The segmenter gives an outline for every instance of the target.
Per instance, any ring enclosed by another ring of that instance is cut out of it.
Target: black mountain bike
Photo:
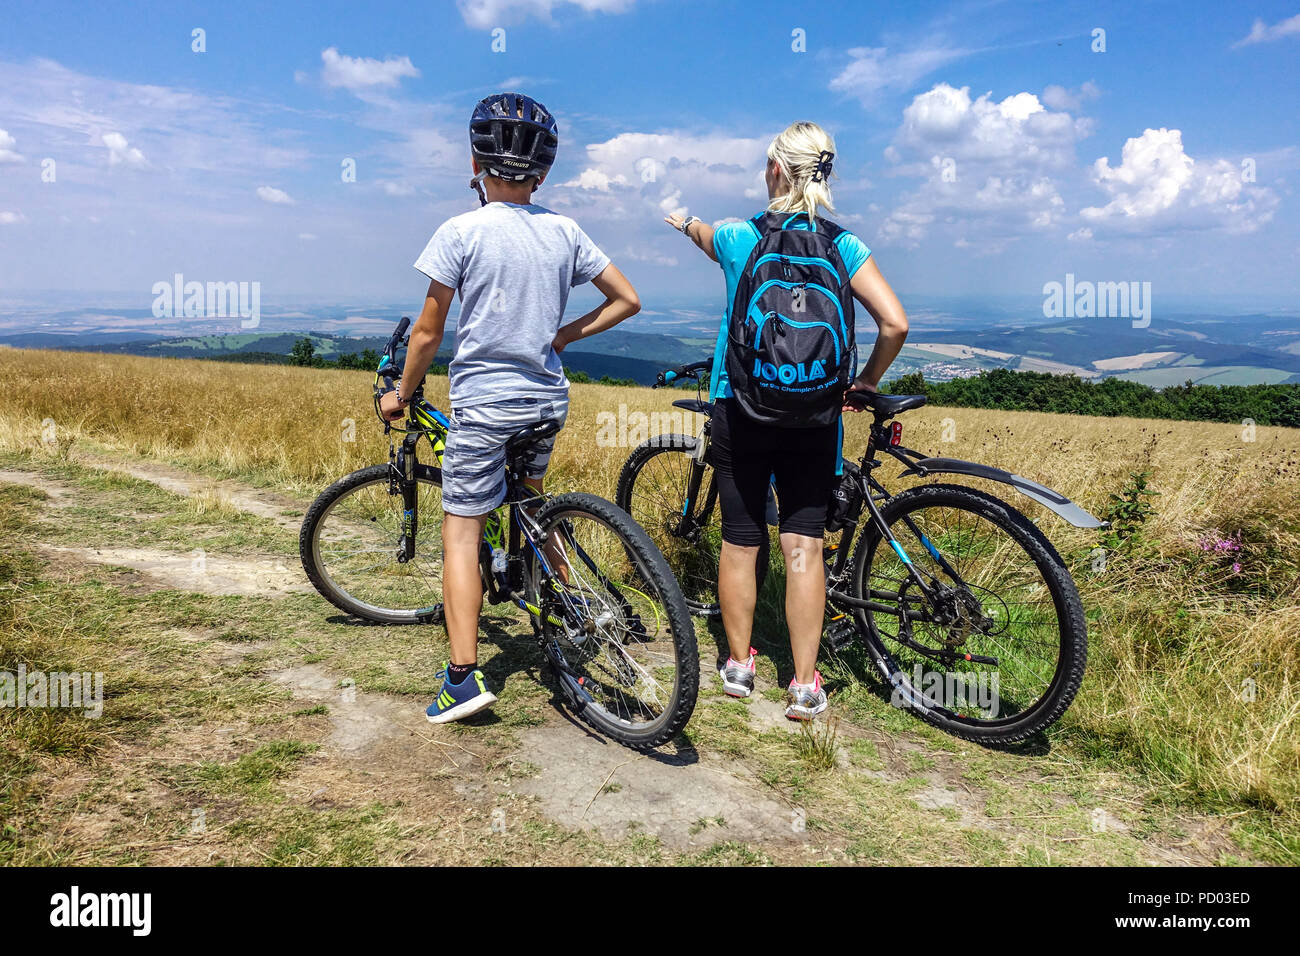
[[[687,723],[696,701],[699,675],[698,650],[689,611],[665,558],[642,529],[614,504],[590,494],[538,495],[521,481],[537,443],[559,431],[559,423],[549,419],[524,428],[507,443],[507,498],[489,518],[479,552],[485,595],[492,604],[511,602],[528,612],[536,639],[570,707],[593,727],[626,745],[642,750],[670,740]],[[449,421],[425,399],[421,383],[403,424],[385,425],[386,433],[403,434],[399,445],[390,439],[389,461],[344,476],[324,491],[307,511],[300,534],[300,553],[305,571],[319,593],[345,613],[381,624],[440,623],[442,619],[441,462]],[[411,320],[403,317],[385,348],[375,379],[375,405],[400,372],[397,354]],[[418,461],[417,447],[422,437],[431,444],[433,465]]]
[[[847,461],[831,504],[824,553],[829,611],[824,641],[835,653],[861,646],[890,688],[892,701],[958,737],[999,745],[1023,740],[1055,722],[1073,701],[1082,680],[1087,654],[1086,621],[1075,583],[1052,544],[1024,514],[991,493],[955,484],[927,484],[891,495],[873,475],[885,453],[904,464],[904,475],[952,474],[1004,482],[1079,528],[1100,528],[1105,524],[1053,490],[1004,470],[949,458],[928,457],[901,445],[900,414],[925,404],[926,396],[852,393],[851,401],[874,414],[869,441],[860,462]],[[710,464],[711,404],[702,397],[709,360],[661,372],[656,387],[682,379],[696,382],[697,397],[672,404],[707,417],[699,435],[654,436],[633,451],[620,474],[616,499],[649,533],[667,557],[696,613],[715,613],[720,524],[716,479]]]

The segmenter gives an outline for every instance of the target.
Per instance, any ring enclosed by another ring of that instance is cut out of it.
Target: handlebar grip
[[[395,336],[399,341],[411,324],[410,316],[403,316],[399,322],[395,332]]]

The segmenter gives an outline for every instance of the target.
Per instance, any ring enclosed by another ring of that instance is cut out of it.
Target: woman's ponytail
[[[791,125],[774,139],[767,150],[767,157],[779,165],[791,188],[784,194],[771,199],[768,209],[777,212],[806,213],[810,219],[817,217],[819,207],[834,212],[829,181],[836,146],[831,138],[819,125],[801,120]]]

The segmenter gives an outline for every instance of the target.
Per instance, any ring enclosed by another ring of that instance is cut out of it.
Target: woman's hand
[[[850,385],[846,391],[844,400],[842,406],[842,412],[852,412],[856,413],[864,410],[863,409],[849,403],[848,399],[850,394],[854,392],[860,392],[877,393],[878,389],[875,383],[867,382],[856,378]]]
[[[387,422],[393,422],[402,419],[406,406],[402,405],[398,397],[399,391],[396,387],[392,390],[384,393],[380,397],[380,415]]]
[[[689,231],[685,233],[688,239],[713,260],[717,262],[717,256],[714,249],[714,228],[702,220],[697,218],[690,226]],[[664,217],[663,221],[679,231],[680,231],[687,218],[676,214],[671,214]]]

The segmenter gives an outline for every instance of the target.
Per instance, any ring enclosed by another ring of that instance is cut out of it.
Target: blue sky
[[[420,301],[424,285],[410,265],[438,223],[477,204],[467,186],[466,121],[476,99],[498,88],[521,88],[545,102],[560,118],[560,158],[537,201],[575,217],[633,279],[646,301],[708,301],[722,294],[717,270],[660,221],[664,211],[687,211],[713,222],[759,211],[763,154],[771,135],[794,119],[815,119],[837,138],[836,218],[863,237],[901,294],[1027,295],[1068,273],[1098,281],[1150,280],[1155,295],[1241,301],[1261,295],[1294,305],[1300,291],[1300,237],[1294,192],[1300,167],[1300,3],[795,3],[634,0],[466,0],[460,3],[27,3],[7,0],[0,15],[0,291],[113,290],[151,302],[151,285],[178,272],[201,281],[260,281],[265,299]],[[191,50],[195,28],[204,29],[205,53]],[[355,160],[356,182],[341,180],[347,159]],[[496,29],[504,30],[504,53],[492,49]]]

